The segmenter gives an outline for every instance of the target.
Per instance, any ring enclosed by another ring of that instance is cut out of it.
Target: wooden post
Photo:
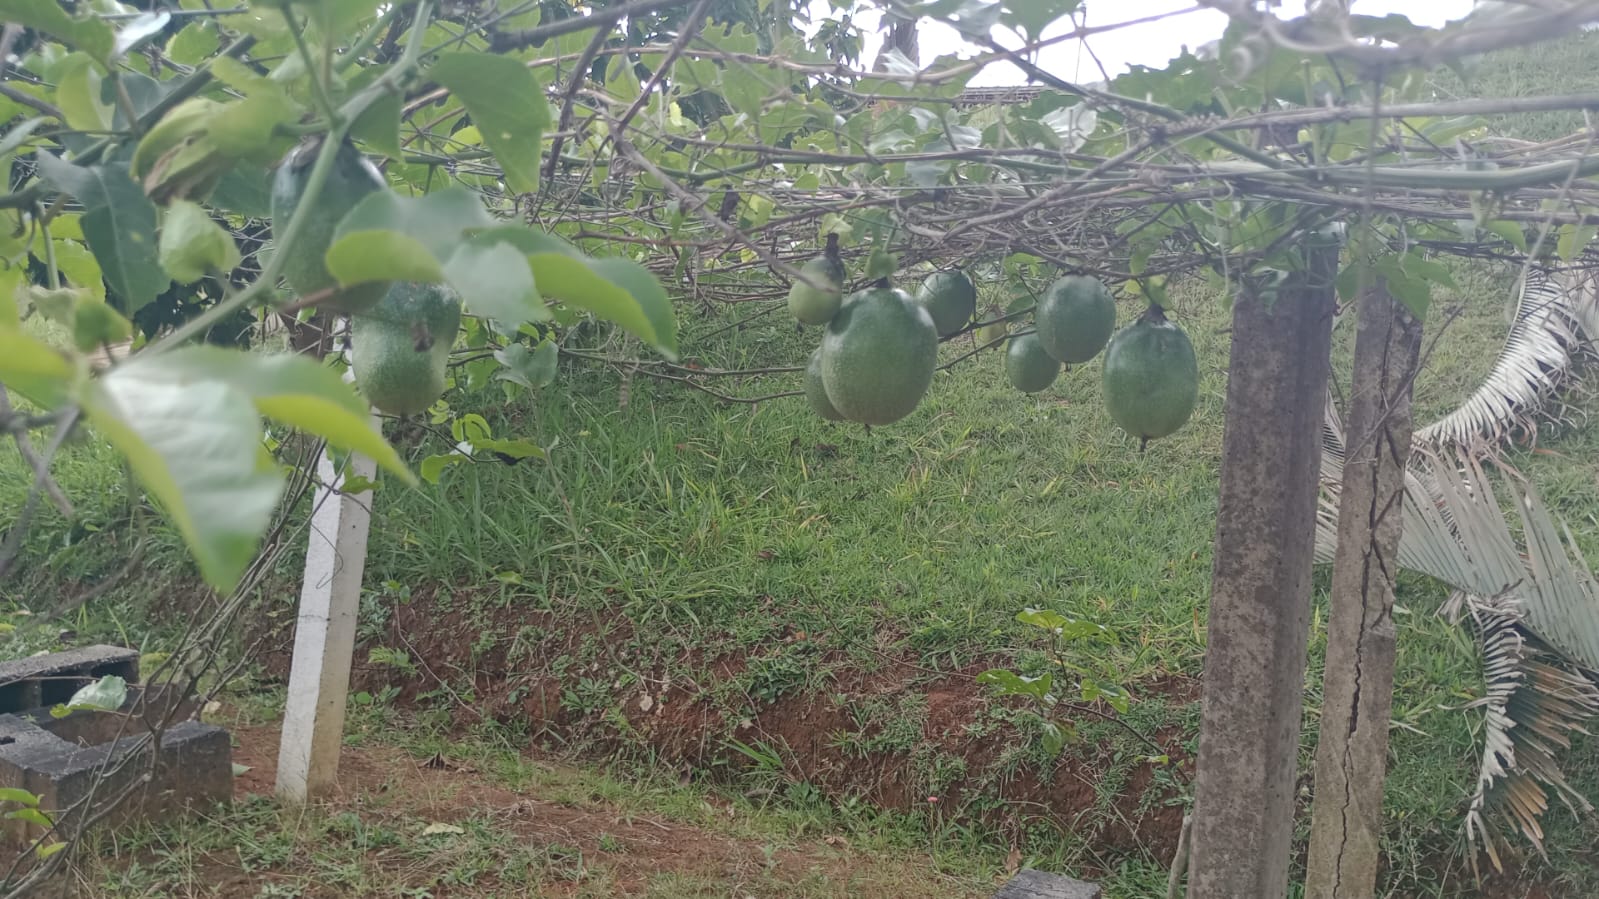
[[[324,451],[318,463],[319,480],[311,522],[277,772],[276,793],[281,799],[301,803],[324,796],[336,781],[370,522],[370,491],[354,496],[336,492],[349,476],[371,480],[377,471],[374,461],[352,454],[344,472],[337,471],[329,453]],[[374,413],[373,426],[382,426]]]
[[[1383,821],[1381,812],[1396,654],[1396,634],[1392,615],[1407,465],[1412,438],[1411,389],[1423,338],[1421,324],[1394,300],[1380,281],[1361,296],[1338,513],[1338,536],[1332,580],[1323,703],[1318,744],[1306,890],[1306,899],[1351,899],[1374,896]]]
[[[1188,890],[1189,899],[1277,899],[1287,894],[1295,794],[1295,776],[1307,650],[1323,416],[1329,373],[1337,247],[1306,247],[1307,270],[1293,276],[1270,304],[1246,291],[1235,301],[1197,767]]]

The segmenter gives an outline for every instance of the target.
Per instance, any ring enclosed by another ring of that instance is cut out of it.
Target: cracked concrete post
[[[1381,282],[1361,294],[1338,523],[1337,545],[1332,580],[1324,694],[1317,757],[1305,899],[1366,899],[1375,893],[1382,825],[1382,802],[1395,664],[1394,585],[1401,532],[1405,473],[1412,438],[1411,389],[1418,364],[1422,333],[1421,323],[1396,303]]]
[[[1235,301],[1204,679],[1201,728],[1195,786],[1188,896],[1192,899],[1278,899],[1286,895],[1293,826],[1296,766],[1309,625],[1316,510],[1338,254],[1336,246],[1306,246],[1307,270],[1293,276],[1270,304],[1246,292]]]

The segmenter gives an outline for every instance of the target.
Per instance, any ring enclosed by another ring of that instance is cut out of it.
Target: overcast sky
[[[1123,3],[1089,2],[1088,26],[1097,27],[1168,12],[1180,13],[1164,20],[1092,35],[1085,42],[1112,78],[1126,70],[1131,63],[1161,68],[1187,45],[1190,51],[1221,36],[1227,20],[1224,14],[1208,9],[1195,10],[1192,0],[1137,0]],[[1435,27],[1469,14],[1474,0],[1354,0],[1352,11],[1365,15],[1404,14],[1415,24]],[[1066,41],[1042,50],[1040,64],[1045,70],[1075,82],[1101,81],[1100,67],[1082,49],[1083,41]],[[975,50],[951,27],[923,20],[919,35],[921,63],[925,66],[941,55],[975,55]],[[991,64],[972,80],[972,86],[1025,84],[1024,75],[1008,62]],[[883,40],[877,31],[878,13],[859,14],[855,22],[869,31],[862,57],[864,65],[871,65]],[[1298,17],[1304,13],[1304,0],[1286,0],[1276,14],[1284,18]],[[811,0],[812,20],[819,22],[830,15],[828,0]],[[1074,26],[1065,20],[1044,34],[1048,37],[1071,31]],[[996,31],[996,38],[1014,46],[1020,41],[1001,39]]]

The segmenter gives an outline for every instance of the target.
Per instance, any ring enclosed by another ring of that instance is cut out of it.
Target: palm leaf
[[[1572,408],[1561,399],[1575,385],[1574,370],[1578,361],[1591,353],[1595,336],[1599,336],[1599,292],[1595,291],[1591,276],[1576,272],[1554,274],[1531,267],[1520,280],[1516,313],[1504,344],[1487,378],[1456,410],[1416,432],[1412,440],[1418,447],[1431,448],[1505,442],[1516,432],[1536,435],[1539,424],[1567,424]]]
[[[1481,846],[1496,870],[1503,870],[1501,851],[1508,848],[1507,830],[1518,830],[1540,855],[1544,854],[1540,818],[1549,806],[1549,789],[1574,811],[1593,812],[1593,805],[1567,782],[1556,760],[1556,751],[1569,748],[1571,734],[1588,734],[1581,724],[1599,712],[1599,687],[1528,633],[1523,625],[1517,596],[1509,593],[1490,598],[1457,594],[1450,602],[1469,620],[1483,648],[1486,689],[1484,745],[1477,783],[1466,813],[1465,829],[1468,840]],[[1476,855],[1470,860],[1476,872]]]

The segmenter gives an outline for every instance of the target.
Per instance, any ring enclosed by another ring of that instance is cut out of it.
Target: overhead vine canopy
[[[1589,235],[1599,160],[1588,134],[1537,145],[1496,137],[1486,128],[1486,113],[1595,107],[1599,95],[1439,101],[1423,66],[1463,60],[1457,53],[1533,39],[1581,18],[1583,4],[1461,23],[1439,33],[1411,26],[1399,16],[1294,23],[1290,41],[1277,19],[1242,14],[1204,57],[1186,53],[1161,69],[1140,67],[1090,88],[1067,82],[986,36],[991,24],[1037,35],[1037,12],[977,2],[897,7],[950,21],[988,52],[969,59],[941,58],[924,68],[892,50],[873,71],[846,66],[790,29],[712,19],[706,3],[688,12],[702,27],[641,44],[574,34],[550,38],[531,67],[549,87],[557,130],[541,190],[521,199],[527,214],[579,239],[631,243],[658,273],[688,279],[700,298],[745,302],[778,294],[736,275],[770,269],[792,278],[791,265],[836,230],[860,256],[874,237],[891,239],[903,262],[1041,264],[1093,272],[1159,298],[1165,277],[1198,269],[1238,276],[1287,268],[1288,236],[1335,218],[1361,217],[1377,226],[1377,240],[1351,268],[1379,270],[1417,305],[1440,272],[1424,263],[1426,249],[1517,257],[1534,249],[1572,260]],[[457,171],[494,177],[493,166],[471,168],[472,150],[434,130],[415,141]],[[1035,84],[1023,89],[967,89],[977,72],[1004,59],[1016,63]],[[1062,3],[1045,21],[1074,12],[1075,3]]]

